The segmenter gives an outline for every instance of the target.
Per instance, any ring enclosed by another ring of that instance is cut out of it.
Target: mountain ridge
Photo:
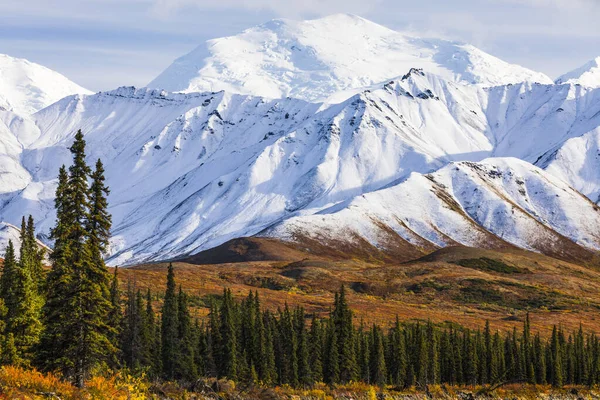
[[[88,163],[102,158],[111,190],[109,201],[114,224],[109,257],[110,264],[129,264],[191,255],[238,238],[264,235],[320,245],[314,238],[345,226],[346,232],[326,239],[348,252],[368,252],[383,260],[405,253],[415,255],[449,245],[520,247],[568,259],[588,259],[599,249],[595,233],[562,196],[592,215],[598,213],[593,203],[600,195],[600,139],[600,90],[575,84],[542,83],[515,78],[510,64],[495,62],[497,77],[509,76],[518,82],[489,87],[442,71],[442,76],[412,65],[395,76],[360,88],[351,85],[322,101],[309,101],[293,97],[272,98],[226,91],[174,93],[159,89],[126,87],[90,95],[70,95],[28,117],[0,109],[0,221],[17,224],[22,215],[34,215],[42,240],[49,244],[48,233],[54,222],[53,199],[59,165],[71,163],[68,148],[77,129],[83,130],[88,146]],[[355,16],[339,16],[305,22],[273,21],[245,31],[247,35],[288,35],[284,47],[304,34],[314,39],[318,31],[351,37],[374,31],[363,42],[408,45],[403,35]],[[494,183],[480,173],[502,176],[524,175],[540,189],[520,194],[523,184],[504,178]],[[453,60],[457,44],[442,40],[428,51],[440,51]],[[409,214],[401,208],[402,192],[411,190],[421,195],[410,200]],[[348,22],[348,30],[332,32],[340,20]],[[286,53],[277,45],[270,50],[273,57]],[[455,60],[463,67],[473,65],[459,57]],[[489,222],[498,211],[498,224]],[[349,218],[332,224],[342,214]],[[481,205],[469,201],[481,196]],[[452,186],[460,180],[460,192]],[[415,225],[415,218],[428,222]]]
[[[22,115],[30,115],[69,95],[76,93],[91,94],[92,92],[72,82],[62,75],[48,68],[24,59],[16,58],[0,53],[0,108]]]
[[[600,87],[600,57],[598,57],[581,66],[567,73],[558,78],[555,82],[558,84],[566,83],[577,84],[589,87]]]
[[[504,62],[470,45],[439,39],[422,39],[405,35],[352,14],[337,14],[327,17],[304,21],[279,19],[248,29],[237,35],[211,40],[178,59],[147,86],[169,90],[188,92],[224,90],[237,93],[257,95],[270,98],[295,97],[310,101],[321,101],[336,93],[379,83],[404,73],[411,68],[422,68],[451,80],[472,84],[490,86],[527,81],[546,83],[553,82],[546,75]]]
[[[272,99],[223,92],[179,94],[159,90],[125,87],[89,96],[73,95],[35,114],[28,126],[36,132],[22,132],[18,135],[31,141],[16,157],[30,176],[17,190],[0,195],[0,220],[13,221],[25,213],[34,215],[43,234],[53,225],[52,197],[58,165],[69,162],[68,147],[77,128],[85,132],[91,159],[103,158],[112,192],[109,199],[114,223],[111,263],[125,264],[193,254],[235,238],[255,235],[288,219],[341,210],[355,198],[401,184],[414,173],[424,176],[454,162],[469,160],[477,163],[489,157],[516,156],[530,163],[600,126],[600,120],[581,117],[597,113],[599,90],[581,88],[574,85],[544,85],[528,83],[491,88],[463,85],[414,68],[407,74],[365,90],[338,104],[312,103],[292,98]],[[528,131],[532,145],[515,148],[514,141],[523,141],[522,131]],[[552,164],[556,156],[546,163],[559,171],[575,171],[570,164]],[[582,223],[567,216],[574,231],[583,229]],[[483,237],[499,234],[496,228],[482,228]],[[595,242],[570,245],[579,251]],[[565,236],[555,223],[547,228]],[[449,244],[462,242],[446,234]],[[423,244],[430,249],[443,243]],[[566,180],[578,188],[576,179]]]

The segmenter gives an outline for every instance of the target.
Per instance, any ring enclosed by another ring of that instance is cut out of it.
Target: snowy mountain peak
[[[441,39],[422,39],[403,34],[354,15],[337,14],[323,18],[305,21],[279,19],[248,29],[237,35],[211,40],[178,59],[147,86],[174,91],[191,92],[224,90],[236,93],[258,95],[270,98],[294,97],[310,101],[321,101],[335,93],[372,85],[403,74],[413,68],[419,68],[453,81],[484,86],[492,86],[526,81],[545,83],[553,83],[546,75],[507,63],[472,46]]]
[[[91,92],[74,83],[62,75],[45,67],[27,60],[13,57],[0,53],[0,108],[22,115],[29,115],[57,101],[66,96],[78,93],[87,94]]]
[[[563,83],[577,84],[588,87],[600,87],[600,57],[597,57],[584,65],[560,77],[556,81],[557,84],[565,84]]]

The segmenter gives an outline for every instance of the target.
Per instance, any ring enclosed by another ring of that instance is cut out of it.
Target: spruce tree
[[[333,310],[332,316],[336,330],[338,345],[338,351],[340,358],[340,382],[345,383],[358,379],[358,366],[357,366],[353,335],[354,331],[353,326],[353,316],[346,299],[346,293],[344,285],[342,285]]]
[[[553,329],[550,346],[551,362],[551,382],[552,386],[557,387],[562,387],[564,383],[562,353],[560,347],[557,328],[555,325]]]
[[[32,249],[27,242],[27,228],[23,217],[21,236],[21,256],[18,262],[15,260],[14,247],[10,240],[5,257],[5,263],[2,280],[3,291],[3,298],[6,309],[4,335],[12,334],[14,351],[13,363],[28,365],[31,360],[33,348],[38,343],[42,328],[40,317],[42,299],[38,291],[38,283],[34,278],[32,268],[33,262],[38,254],[36,247]]]
[[[177,323],[178,321],[177,340],[177,346],[178,356],[176,362],[176,371],[175,375],[177,379],[181,379],[189,381],[194,379],[197,374],[197,369],[194,360],[194,334],[188,304],[188,298],[185,292],[180,287],[177,299],[178,312]]]
[[[386,384],[386,379],[387,373],[384,355],[384,349],[383,334],[380,329],[374,324],[371,331],[371,353],[370,358],[371,362],[370,369],[371,382],[376,385],[382,386]]]
[[[296,309],[294,317],[294,324],[296,329],[298,346],[297,349],[298,371],[298,377],[299,383],[305,386],[312,385],[314,382],[312,378],[311,369],[309,362],[309,358],[308,339],[304,319],[304,310],[300,307]]]
[[[287,304],[285,304],[283,312],[280,312],[279,330],[282,346],[281,374],[280,378],[282,382],[294,386],[298,386],[298,355],[297,351],[298,347],[298,337],[294,325],[292,314]]]
[[[328,384],[334,384],[339,383],[339,376],[340,372],[339,365],[339,349],[337,343],[337,335],[334,324],[329,319],[328,328],[328,336],[326,349],[325,368],[325,378]]]
[[[369,361],[370,351],[369,336],[365,329],[364,322],[361,320],[360,326],[358,331],[359,351],[358,358],[359,356],[360,378],[361,380],[367,383],[370,383],[370,359]]]
[[[539,384],[546,384],[546,367],[545,353],[539,333],[535,335],[534,342],[534,359],[536,383]]]
[[[17,267],[18,269],[14,246],[12,240],[9,240],[5,254],[2,273],[0,280],[0,296],[2,299],[7,310],[3,318],[12,318],[12,313],[14,313],[15,307],[15,302],[13,290],[16,281]],[[10,314],[9,310],[10,307]]]
[[[152,304],[152,297],[150,288],[147,289],[146,298],[145,323],[146,323],[148,336],[149,336],[147,345],[150,347],[150,356],[149,371],[151,376],[158,376],[160,373],[161,358],[160,345],[160,333],[157,325],[156,316]]]
[[[206,353],[204,357],[206,365],[206,369],[208,376],[214,377],[218,377],[221,370],[221,366],[222,354],[221,356],[222,341],[220,333],[220,320],[219,311],[215,301],[213,299],[210,304],[209,321],[207,336],[207,340]]]
[[[262,380],[267,384],[276,382],[278,378],[275,357],[275,347],[274,340],[275,331],[271,313],[265,311],[262,316],[262,320],[265,330],[265,343],[264,348],[265,370],[262,376]]]
[[[321,321],[313,314],[310,330],[309,337],[311,376],[313,382],[323,382],[323,338],[321,325]]]
[[[37,292],[41,297],[45,284],[45,272],[43,268],[43,262],[45,254],[44,249],[39,248],[35,234],[35,225],[33,217],[29,215],[26,227],[25,241],[29,255],[29,267],[34,281],[37,286]]]
[[[109,296],[109,274],[102,257],[102,242],[109,239],[102,233],[89,230],[95,217],[95,211],[90,208],[90,204],[101,202],[105,203],[105,199],[94,199],[89,186],[90,169],[85,162],[85,142],[82,132],[78,131],[70,150],[73,156],[73,162],[67,174],[63,166],[60,171],[55,203],[57,214],[57,222],[51,233],[55,243],[55,248],[51,258],[53,267],[48,277],[47,288],[48,295],[43,312],[45,327],[39,349],[40,366],[46,370],[56,370],[74,382],[77,386],[82,387],[94,367],[103,361],[110,360],[116,349],[110,339],[113,329],[108,323],[108,317],[111,307]]]
[[[230,290],[224,289],[223,301],[220,313],[220,338],[221,342],[220,351],[220,376],[235,380],[238,373],[238,359],[236,317],[235,306],[233,298]]]
[[[172,264],[169,264],[167,278],[167,285],[163,304],[161,320],[161,335],[162,341],[161,346],[162,374],[165,379],[174,379],[176,375],[177,361],[179,351],[178,346],[178,330],[179,326],[178,319],[178,301],[177,296],[174,270]]]
[[[111,328],[109,335],[109,340],[113,343],[118,343],[121,333],[122,325],[122,315],[120,294],[118,276],[118,267],[115,267],[110,287],[110,295],[109,295],[111,306],[108,318],[108,324]],[[113,368],[117,368],[119,365],[119,359],[122,354],[120,353],[122,349],[118,348],[116,352],[112,355],[112,359],[109,360],[109,365]]]

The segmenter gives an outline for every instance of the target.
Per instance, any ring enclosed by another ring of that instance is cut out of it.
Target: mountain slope
[[[0,108],[22,115],[29,115],[67,96],[74,94],[90,94],[91,92],[72,82],[62,75],[43,66],[29,61],[0,54]]]
[[[560,77],[556,81],[557,84],[568,83],[573,84],[577,84],[588,87],[600,87],[600,57],[598,57],[584,65]]]
[[[505,248],[511,245],[548,254],[556,257],[579,260],[592,257],[592,253],[584,249],[600,250],[600,235],[597,229],[600,223],[600,208],[560,180],[526,162],[512,158],[497,159],[491,158],[478,163],[466,162],[452,163],[432,174],[413,174],[403,183],[358,197],[341,207],[322,211],[313,215],[290,218],[262,234],[301,242],[306,236],[320,242],[337,242],[345,240],[359,246],[366,242],[383,249],[403,240],[421,248],[425,242],[438,248],[456,244],[486,248]]]
[[[356,16],[341,14],[307,21],[277,20],[246,30],[239,35],[211,40],[178,59],[147,86],[172,91],[192,92],[224,90],[237,93],[258,95],[271,98],[294,97],[312,101],[322,100],[337,92],[371,85],[404,73],[411,68],[420,68],[450,80],[486,86],[492,86],[525,81],[551,83],[547,76],[500,60],[472,46],[438,39],[421,39],[405,35]]]
[[[567,188],[584,189],[568,172],[579,164],[567,162],[571,156],[586,164],[592,161],[566,150],[571,141],[591,133],[600,126],[600,91],[571,85],[544,85],[527,83],[491,88],[460,84],[413,68],[410,72],[382,85],[375,85],[338,104],[311,103],[291,98],[273,100],[224,92],[177,94],[156,90],[126,87],[97,95],[68,97],[26,119],[4,112],[5,136],[14,142],[2,155],[14,161],[15,172],[5,175],[14,180],[12,189],[0,194],[0,221],[18,223],[23,214],[33,214],[42,232],[42,240],[54,222],[53,197],[59,165],[70,162],[68,148],[77,129],[82,128],[88,144],[89,163],[102,157],[111,189],[110,202],[114,222],[111,263],[129,263],[162,259],[197,253],[236,238],[256,235],[292,218],[336,213],[371,192],[380,192],[417,179],[429,183],[425,175],[456,161],[478,162],[489,157],[513,156],[562,174],[567,183],[539,187],[549,195],[560,194],[557,185],[575,196],[574,204],[589,208],[591,202]],[[512,194],[489,199],[501,212],[497,225],[486,225],[484,218],[474,223],[462,213],[439,214],[441,218],[413,233],[398,234],[399,227],[384,227],[395,241],[393,255],[404,251],[416,255],[451,243],[480,244],[503,247],[516,245],[560,256],[556,247],[541,248],[533,241],[516,242],[518,235],[532,237],[543,231],[545,240],[562,244],[569,258],[597,247],[591,228],[563,202],[543,203],[563,219],[537,219],[543,210],[528,209],[520,197]],[[415,206],[399,220],[424,218],[443,204],[421,188],[422,197],[411,199]],[[517,190],[513,181],[489,188],[489,182],[472,178],[468,190],[481,185],[485,192]],[[539,172],[527,172],[528,164],[513,165],[512,160],[503,170],[523,170],[522,175],[536,177]],[[381,242],[369,237],[361,242],[375,254]],[[564,164],[553,164],[563,146],[568,157]],[[400,207],[392,195],[381,207]],[[516,203],[522,210],[515,216],[509,212]],[[448,197],[459,195],[441,190]],[[474,237],[465,237],[463,232],[472,232]]]

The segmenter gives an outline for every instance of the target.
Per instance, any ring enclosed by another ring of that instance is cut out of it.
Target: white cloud
[[[339,12],[362,14],[374,9],[379,4],[383,3],[383,0],[373,0],[369,1],[359,0],[308,0],[296,1],[274,0],[222,0],[218,1],[196,0],[154,0],[153,10],[156,15],[171,15],[181,9],[195,7],[193,8],[216,10],[240,8],[253,11],[269,11],[279,16],[288,17],[301,17],[307,15],[326,15]]]

